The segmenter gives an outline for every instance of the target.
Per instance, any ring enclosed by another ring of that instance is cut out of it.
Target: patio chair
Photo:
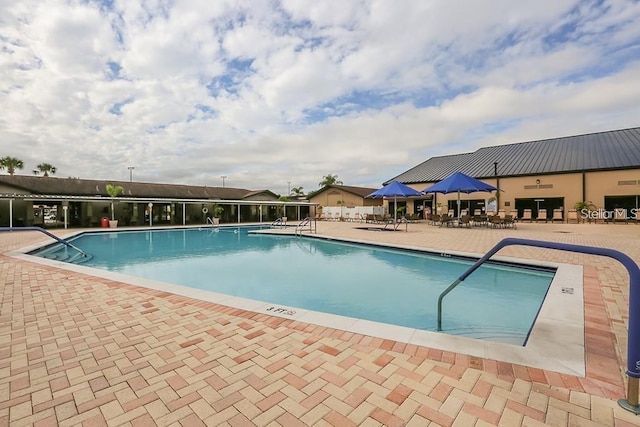
[[[501,210],[503,209],[499,210],[498,209],[498,214],[497,214],[500,218],[504,219],[504,218],[506,214],[505,210]]]
[[[538,212],[538,214],[536,220],[538,222],[544,221],[545,223],[548,221],[547,216],[547,210],[545,209],[540,209]]]
[[[497,215],[493,215],[488,218],[488,224],[493,228],[503,228],[505,224],[503,219],[501,218]]]
[[[459,218],[458,225],[460,227],[464,227],[462,226],[469,228],[471,227],[471,221],[472,217],[469,215],[464,215]]]
[[[567,211],[567,223],[572,223],[570,222],[574,221],[577,223],[579,223],[579,219],[577,211],[574,209]]]
[[[623,222],[627,225],[628,221],[626,209],[619,208],[615,208],[614,210],[613,221],[614,223]]]
[[[524,208],[522,217],[519,218],[519,221],[527,221],[532,222],[532,213],[531,209],[525,209]]]
[[[504,225],[504,227],[512,228],[516,229],[517,227],[515,220],[513,216],[514,215],[507,214],[505,217],[503,221]]]
[[[444,226],[449,227],[454,225],[454,219],[452,216],[446,215],[442,215],[440,221],[440,227]]]
[[[487,225],[487,216],[485,215],[475,215],[472,217],[473,225],[476,226],[483,226]]]
[[[552,222],[557,222],[555,221],[564,222],[563,214],[562,209],[554,209],[553,212]]]
[[[597,224],[599,220],[600,221],[607,223],[610,221],[610,217],[608,215],[608,212],[601,208],[596,210],[590,215],[590,222],[592,219],[595,224]]]

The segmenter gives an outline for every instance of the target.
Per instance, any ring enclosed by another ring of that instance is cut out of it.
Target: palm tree
[[[7,156],[0,159],[0,170],[6,168],[8,173],[11,175],[14,175],[16,169],[23,169],[24,165],[23,161],[17,158],[9,156]]]
[[[114,201],[117,196],[121,194],[124,190],[123,186],[117,185],[107,184],[106,186],[106,190],[109,195],[111,198],[111,217],[112,221],[115,220],[114,215]]]
[[[304,194],[303,187],[301,186],[299,187],[295,187],[291,189],[290,195],[297,196],[297,197],[305,195]]]
[[[37,164],[37,169],[40,173],[41,171],[45,177],[49,176],[49,173],[54,174],[55,174],[56,170],[56,167],[50,164],[46,163],[42,163],[38,165]]]
[[[319,184],[320,187],[324,187],[332,185],[343,185],[343,182],[339,180],[337,175],[331,174],[327,174],[329,175],[323,176],[322,180]]]

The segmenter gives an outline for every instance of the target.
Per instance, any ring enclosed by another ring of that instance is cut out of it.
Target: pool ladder
[[[296,227],[295,231],[295,235],[301,235],[304,230],[307,225],[310,233],[317,233],[317,226],[316,219],[312,217],[305,217]]]
[[[286,227],[287,219],[287,217],[279,217],[272,222],[270,227],[272,228],[279,227]]]
[[[88,254],[87,254],[79,248],[67,241],[63,239],[58,237],[44,229],[40,227],[28,226],[30,227],[0,227],[0,231],[4,232],[23,231],[38,231],[52,238],[60,243],[73,249],[77,251],[84,257],[88,257]]]
[[[628,271],[630,283],[629,296],[629,316],[627,362],[627,373],[628,379],[627,400],[621,399],[617,402],[622,408],[640,416],[640,406],[639,402],[640,384],[640,269],[633,259],[621,252],[612,249],[552,242],[513,238],[505,238],[496,245],[468,269],[453,283],[440,294],[437,304],[437,330],[442,331],[442,302],[445,296],[449,293],[492,256],[505,246],[514,245],[519,245],[566,251],[594,255],[605,256],[619,261]]]

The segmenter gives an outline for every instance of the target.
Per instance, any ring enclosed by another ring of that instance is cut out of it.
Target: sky
[[[346,185],[379,188],[383,182],[432,157],[467,152],[486,146],[636,127],[640,125],[640,1],[634,0],[587,1],[437,0],[106,0],[100,1],[0,0],[0,157],[11,156],[23,160],[24,168],[16,173],[31,175],[40,162],[54,165],[58,177],[216,186],[269,190],[281,195],[298,186],[305,192],[317,190],[324,176],[334,174]]]

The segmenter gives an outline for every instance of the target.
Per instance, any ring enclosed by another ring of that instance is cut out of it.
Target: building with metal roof
[[[345,206],[349,207],[358,206],[378,206],[382,204],[380,200],[372,199],[368,199],[365,197],[377,189],[374,188],[340,185],[329,185],[308,194],[308,198],[310,202],[323,206]]]
[[[303,217],[309,214],[309,204],[305,202],[281,202],[277,195],[269,190],[251,190],[236,188],[180,185],[136,182],[93,180],[21,175],[0,175],[0,225],[36,225],[61,226],[63,213],[67,214],[64,226],[99,226],[103,217],[111,215],[111,199],[106,188],[109,184],[122,187],[123,191],[115,200],[114,208],[115,214],[124,225],[163,224],[202,224],[217,211],[224,222],[254,222],[271,221],[280,216]]]
[[[531,209],[535,219],[539,210],[545,209],[551,219],[551,212],[561,210],[563,220],[567,219],[566,212],[571,211],[578,202],[589,202],[592,206],[611,212],[617,209],[625,209],[628,219],[635,218],[640,206],[640,127],[626,129],[524,142],[480,148],[474,152],[431,158],[387,181],[397,180],[420,190],[458,171],[482,180],[501,189],[497,195],[490,196],[474,193],[463,197],[469,210],[485,209],[489,201],[496,203],[497,210],[513,211],[520,217],[525,209]],[[445,209],[459,209],[452,202],[452,196],[437,194],[429,207],[431,209],[446,205]]]

